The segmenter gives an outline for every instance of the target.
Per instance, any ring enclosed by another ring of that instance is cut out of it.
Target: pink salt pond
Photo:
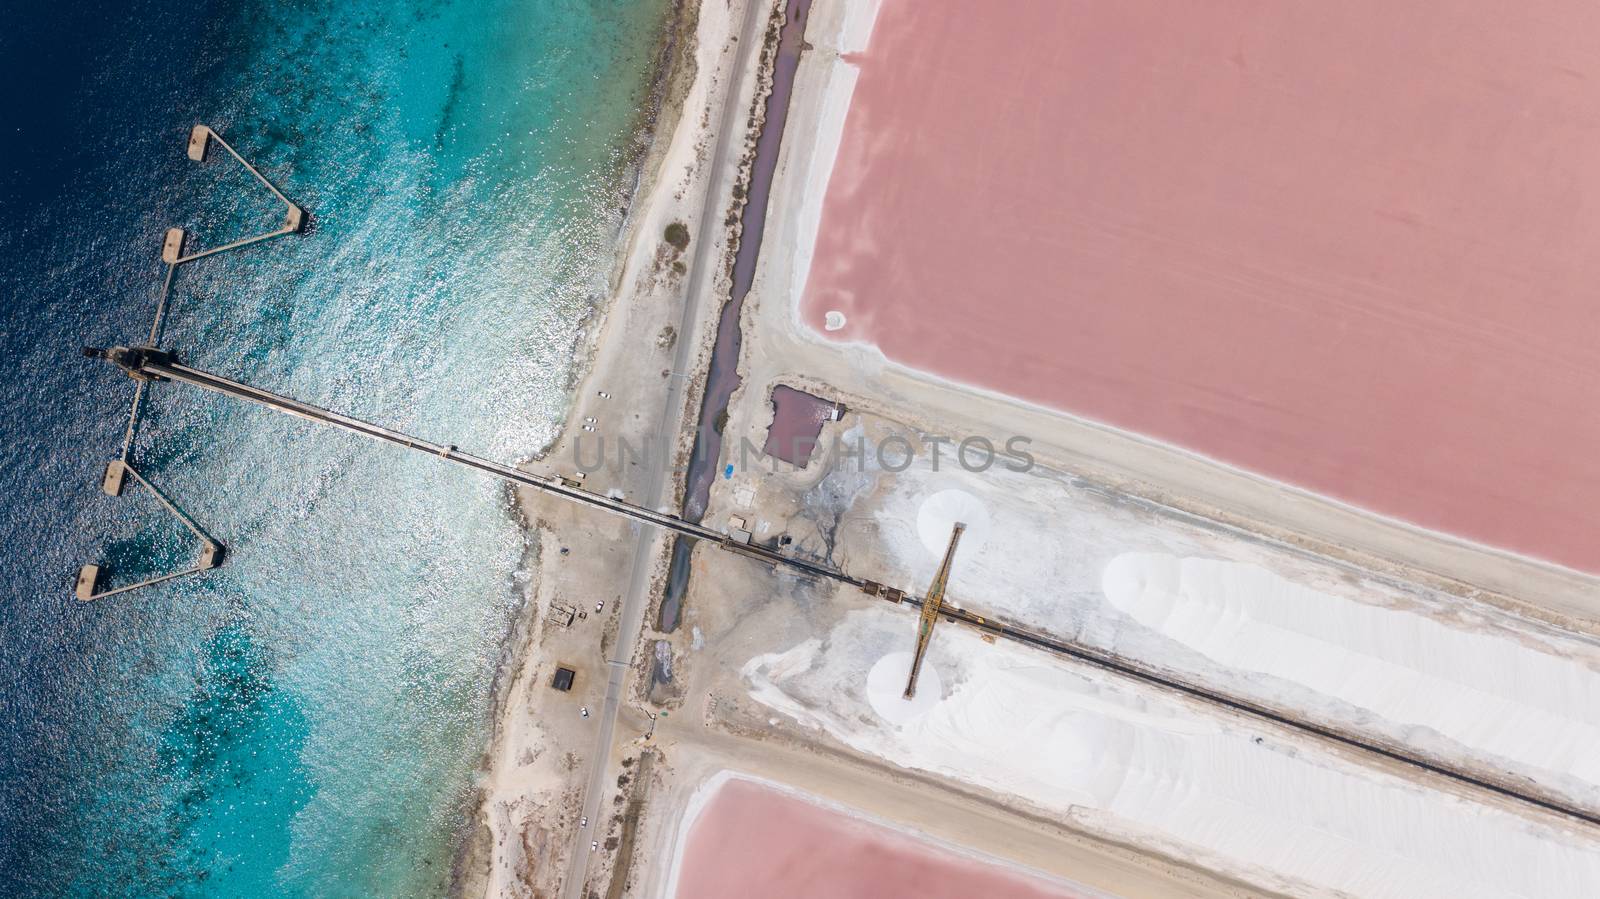
[[[818,443],[819,435],[824,424],[843,414],[843,408],[840,404],[826,400],[785,385],[777,385],[771,395],[774,410],[774,419],[769,429],[763,452],[801,468],[807,465]]]
[[[876,343],[890,359],[1168,441],[1217,459],[1419,525],[1600,573],[1600,89],[1600,5],[1590,0],[1379,0],[1015,1],[885,0],[866,48],[826,197],[802,312],[828,338]]]
[[[968,899],[975,896],[1020,899],[1063,899],[1082,896],[1059,885],[990,863],[955,854],[952,850],[815,804],[755,782],[736,778],[723,781],[692,823],[681,861],[675,899]]]

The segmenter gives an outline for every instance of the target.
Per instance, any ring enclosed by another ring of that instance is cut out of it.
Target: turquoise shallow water
[[[165,342],[190,363],[501,459],[525,457],[551,438],[563,412],[574,344],[606,287],[666,2],[459,0],[455,2],[349,2],[41,10],[22,15],[4,51],[64,77],[22,73],[32,95],[11,97],[17,134],[7,136],[4,203],[24,225],[1,236],[6,352],[36,375],[5,384],[3,487],[21,500],[4,515],[5,574],[0,777],[0,893],[7,895],[418,896],[442,893],[467,819],[505,638],[531,574],[522,568],[527,549],[503,488],[467,473],[172,386],[155,391],[139,444],[140,466],[230,547],[227,565],[213,574],[84,608],[70,600],[71,572],[103,550],[122,578],[181,564],[190,550],[181,533],[138,491],[113,501],[95,490],[99,467],[115,453],[131,384],[74,356],[78,344],[135,341],[147,324],[161,270],[154,257],[162,228],[186,223],[202,246],[248,232],[279,213],[217,152],[201,167],[182,159],[183,139],[192,120],[207,120],[313,213],[310,233],[180,268]],[[73,149],[48,157],[36,148],[65,133]],[[74,34],[70,49],[45,51],[49,35]]]

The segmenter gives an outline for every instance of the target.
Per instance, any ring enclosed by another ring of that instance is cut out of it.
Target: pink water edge
[[[1600,53],[1600,5],[1588,0],[1214,0],[1209,3],[885,0],[866,51],[825,203],[802,313],[820,331],[825,311],[844,311],[848,325],[830,337],[870,341],[904,364],[1127,428],[1399,519],[1600,573]]]
[[[675,896],[679,899],[963,899],[976,896],[1017,899],[1062,899],[1076,895],[1001,867],[959,856],[937,846],[747,780],[730,778],[722,783],[693,822],[684,851]]]

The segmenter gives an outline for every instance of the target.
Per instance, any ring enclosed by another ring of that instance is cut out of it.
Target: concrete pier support
[[[219,567],[227,554],[224,545],[208,536],[190,516],[145,477],[133,466],[133,450],[148,379],[135,376],[137,382],[119,459],[110,462],[103,473],[101,487],[105,496],[122,497],[129,477],[144,487],[167,511],[179,519],[201,544],[199,557],[191,567],[112,589],[101,589],[108,575],[104,563],[82,565],[76,580],[75,595],[82,601],[94,600],[157,584],[178,577]],[[188,234],[183,227],[171,227],[164,232],[160,256],[167,266],[148,340],[153,347],[160,341],[177,267],[187,263],[304,230],[308,217],[304,209],[287,198],[263,173],[240,155],[220,134],[201,122],[190,128],[185,153],[192,162],[205,162],[210,146],[217,144],[285,207],[283,222],[273,230],[237,239],[214,247],[186,253]]]
[[[134,466],[124,459],[116,459],[107,464],[102,480],[102,490],[107,496],[122,496],[129,478],[145,488],[165,510],[177,518],[200,543],[199,558],[188,568],[148,578],[139,582],[103,590],[103,583],[108,573],[104,562],[87,564],[80,569],[75,586],[75,594],[80,601],[92,601],[150,586],[180,577],[217,568],[222,564],[226,553],[225,546],[205,532],[194,519],[140,473]]]
[[[215,247],[184,254],[184,231],[175,228],[168,230],[162,256],[164,262],[172,266],[194,261],[215,254],[247,246],[277,237],[302,231],[307,220],[305,210],[288,199],[266,176],[240,154],[218,133],[204,124],[195,124],[191,130],[187,145],[187,158],[197,162],[203,162],[211,144],[219,146],[286,207],[282,225],[276,229],[233,241]]]
[[[203,161],[206,153],[211,133],[209,127],[203,124],[196,124],[192,129],[188,140],[187,153],[189,159],[196,161]]]
[[[109,496],[118,497],[122,495],[127,469],[126,463],[121,460],[114,460],[108,464],[103,477],[102,488],[104,493]]]
[[[169,265],[176,265],[181,257],[186,234],[185,229],[175,227],[167,229],[164,237],[161,255],[162,261]]]
[[[97,564],[86,564],[81,568],[76,581],[75,594],[78,599],[86,602],[95,598],[99,592],[101,577],[101,567]]]
[[[207,541],[203,547],[197,566],[201,570],[215,569],[221,565],[225,555],[225,547],[221,544],[214,541]]]

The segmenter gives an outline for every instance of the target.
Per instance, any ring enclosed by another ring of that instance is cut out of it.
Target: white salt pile
[[[903,724],[924,714],[939,703],[943,694],[943,685],[937,669],[926,661],[919,673],[917,689],[913,699],[904,699],[903,694],[910,671],[913,656],[912,652],[895,652],[884,656],[875,663],[868,673],[866,689],[869,704],[880,717],[892,724]]]
[[[953,527],[959,521],[967,526],[959,543],[959,552],[967,558],[977,553],[986,542],[991,529],[989,512],[984,503],[971,494],[959,489],[946,489],[929,496],[921,505],[917,514],[917,530],[920,540],[934,557],[941,559],[949,543]]]

